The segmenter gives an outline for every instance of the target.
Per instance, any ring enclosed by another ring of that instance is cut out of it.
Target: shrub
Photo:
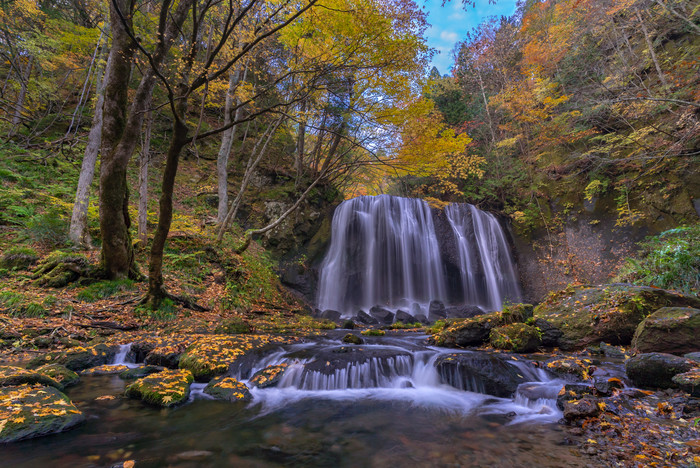
[[[68,244],[68,231],[69,225],[68,220],[61,215],[58,211],[52,210],[47,211],[47,212],[33,216],[26,222],[26,232],[28,236],[32,241],[47,247],[54,247]]]
[[[666,231],[655,237],[651,237],[639,244],[640,249],[635,258],[628,258],[616,277],[615,281],[647,286],[653,286],[681,291],[685,293],[698,294],[700,290],[700,223],[693,226],[678,228]]]

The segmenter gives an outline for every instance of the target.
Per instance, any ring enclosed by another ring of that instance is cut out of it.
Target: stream
[[[202,392],[204,384],[193,384],[189,403],[173,409],[158,409],[120,396],[128,382],[115,375],[83,376],[81,384],[65,392],[88,418],[84,425],[65,433],[0,447],[3,467],[69,466],[109,467],[126,460],[135,460],[138,467],[267,466],[411,466],[528,467],[591,466],[590,460],[583,460],[557,421],[562,417],[554,401],[564,382],[523,360],[507,355],[498,356],[522,379],[513,398],[499,398],[482,392],[488,386],[478,377],[462,370],[438,369],[436,362],[455,351],[425,346],[425,335],[388,334],[384,337],[366,337],[363,345],[346,345],[341,342],[342,333],[332,332],[327,336],[251,354],[234,363],[229,374],[245,382],[257,371],[271,365],[285,363],[289,366],[276,388],[252,388],[253,400],[249,403],[231,403],[212,400]],[[128,347],[123,347],[115,364],[124,364],[128,357]]]

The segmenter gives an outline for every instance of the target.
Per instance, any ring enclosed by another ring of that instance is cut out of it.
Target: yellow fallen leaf
[[[123,465],[124,468],[134,468],[135,464],[135,461],[133,460],[128,460],[124,462]]]

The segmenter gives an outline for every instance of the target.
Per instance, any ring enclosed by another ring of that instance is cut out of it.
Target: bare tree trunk
[[[14,114],[12,120],[12,124],[10,128],[9,135],[11,137],[15,135],[16,133],[22,118],[22,113],[24,109],[24,104],[33,65],[33,58],[31,55],[29,58],[23,74],[20,78],[21,83],[20,90],[18,94],[14,109]]]
[[[693,29],[694,34],[700,34],[700,26],[694,23],[691,19],[686,16],[682,15],[671,6],[667,6],[663,1],[659,0],[655,0],[655,3],[659,5],[664,9],[674,16],[680,19]]]
[[[77,132],[81,119],[78,119],[78,123],[76,125],[76,118],[83,106],[86,95],[89,95],[90,79],[93,72],[93,68],[96,64],[97,57],[101,47],[104,31],[102,31],[95,48],[86,76],[80,96],[79,101],[75,108],[68,128],[64,137],[67,138],[72,133],[73,129]],[[99,97],[102,75],[98,66],[97,68],[96,85],[96,92]]]
[[[638,8],[634,10],[640,23],[641,28],[644,35],[648,50],[655,67],[660,80],[663,86],[666,88],[668,87],[668,83],[666,79],[665,75],[662,70],[657,56],[655,52],[651,38],[645,23]]]
[[[91,127],[82,163],[69,231],[69,238],[76,245],[91,248],[91,240],[87,224],[87,214],[89,206],[89,198],[90,190],[94,177],[96,163],[101,143],[103,119],[104,90],[110,67],[109,57],[104,72],[104,78],[100,72],[97,78],[97,98]]]
[[[220,225],[224,222],[228,208],[228,169],[229,159],[235,135],[237,125],[234,125],[223,133],[221,145],[218,155],[217,160],[218,200],[217,221]],[[238,120],[242,114],[242,109],[237,98],[234,98],[234,92],[239,83],[244,80],[247,74],[247,67],[246,65],[241,79],[241,69],[237,68],[229,74],[229,82],[225,105],[225,111],[224,124],[228,125]],[[236,104],[236,110],[234,116],[234,101]]]
[[[223,221],[221,224],[217,238],[217,242],[221,242],[225,233],[231,226],[239,208],[242,198],[254,171],[266,153],[267,147],[275,132],[282,122],[282,117],[272,123],[261,137],[253,150],[249,159],[243,179],[242,179],[238,194],[231,204]],[[261,142],[264,142],[261,148],[260,146]]]
[[[306,109],[306,99],[300,105],[300,117],[297,138],[297,143],[295,157],[295,163],[296,175],[295,186],[298,187],[303,173],[303,162],[305,150],[306,119],[305,113]]]
[[[488,104],[488,100],[485,93],[485,89],[480,71],[477,68],[477,75],[481,93],[485,108],[489,125],[489,129],[491,134],[492,140],[492,145],[496,145],[496,139],[495,132],[493,127],[493,123],[490,111]]]
[[[137,237],[144,245],[147,241],[147,219],[148,197],[148,173],[150,162],[150,145],[152,122],[152,112],[150,109],[147,114],[141,150],[139,157],[139,200]]]

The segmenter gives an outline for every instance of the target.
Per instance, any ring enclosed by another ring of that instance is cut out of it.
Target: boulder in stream
[[[370,325],[374,325],[379,324],[379,321],[361,309],[357,314],[354,320],[361,324]]]
[[[36,372],[48,376],[60,384],[59,390],[78,384],[80,381],[79,375],[75,372],[59,364],[47,364],[36,369]]]
[[[259,388],[263,388],[274,387],[278,385],[288,367],[287,362],[275,365],[269,366],[255,373],[248,382],[253,385]]]
[[[216,378],[212,379],[204,389],[204,393],[208,394],[216,399],[232,402],[246,402],[251,400],[252,396],[247,386],[241,382],[231,377],[221,376]]]
[[[678,386],[682,390],[688,393],[693,397],[700,398],[700,368],[696,368],[692,370],[681,374],[676,375],[672,378],[672,382]]]
[[[5,443],[47,435],[65,431],[74,427],[85,420],[83,415],[66,396],[56,388],[38,385],[20,385],[0,388],[0,443]]]
[[[54,387],[61,390],[63,387],[60,383],[53,378],[37,371],[33,371],[13,366],[0,366],[0,387],[15,386],[26,384],[32,385],[37,384]]]
[[[144,377],[138,380],[126,387],[125,394],[127,397],[140,399],[147,403],[158,406],[165,407],[171,407],[186,402],[189,397],[191,384],[194,380],[191,372],[187,370],[164,370],[164,371]]]
[[[361,337],[358,336],[352,333],[349,333],[344,336],[342,340],[344,343],[351,344],[360,345],[364,343],[364,342]]]
[[[628,377],[636,386],[648,388],[673,388],[678,385],[672,380],[674,376],[685,373],[699,366],[696,362],[670,354],[662,353],[647,353],[635,356],[626,361],[625,366],[626,372]]]
[[[394,322],[394,313],[389,310],[377,305],[371,308],[369,314],[381,324],[389,325]]]
[[[521,323],[515,323],[493,328],[490,332],[490,343],[494,348],[512,351],[516,353],[530,353],[536,351],[541,344],[540,332],[534,327]]]
[[[507,398],[514,394],[520,384],[525,382],[525,378],[519,373],[518,368],[495,355],[483,352],[468,352],[447,354],[440,356],[435,363],[442,382],[457,388],[464,390],[488,394],[499,397]]]
[[[642,321],[637,328],[631,345],[642,353],[655,352],[674,354],[684,354],[700,350],[700,309],[687,307],[664,307],[651,314]]]
[[[434,321],[445,319],[447,317],[447,313],[446,308],[444,303],[438,300],[432,300],[429,305],[428,316],[429,320]]]
[[[397,310],[395,318],[395,321],[407,324],[412,324],[417,322],[416,318],[412,315],[405,311],[401,310]]]
[[[64,366],[73,371],[77,372],[89,368],[110,363],[115,357],[118,347],[104,344],[98,344],[91,346],[83,347],[81,346],[72,348],[66,351],[48,353],[37,357],[31,360],[28,365],[29,368],[36,368],[48,364],[59,364]]]

